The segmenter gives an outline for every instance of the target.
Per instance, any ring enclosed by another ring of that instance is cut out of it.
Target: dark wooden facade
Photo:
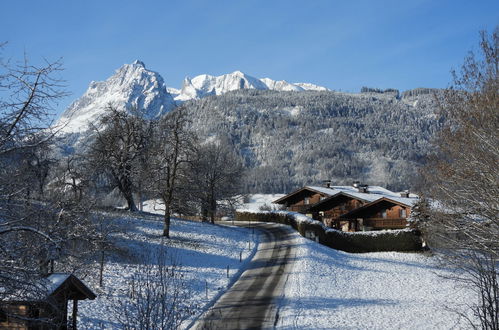
[[[411,210],[411,205],[384,197],[362,206],[340,216],[340,221],[354,222],[357,230],[371,230],[394,229],[401,229],[406,228],[408,224],[407,219],[409,218]]]
[[[301,213],[305,214],[309,213],[308,210],[311,206],[330,196],[330,194],[316,190],[312,188],[308,187],[304,187],[285,196],[273,202],[277,204],[281,204],[286,206],[287,210]]]
[[[340,219],[340,216],[360,207],[368,203],[368,200],[354,196],[344,192],[340,192],[323,200],[307,209],[312,215],[313,218],[322,222],[329,227],[345,231],[355,231],[355,225],[350,221]]]

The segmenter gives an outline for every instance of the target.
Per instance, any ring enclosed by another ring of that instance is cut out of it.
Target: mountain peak
[[[58,123],[62,128],[61,132],[66,133],[75,133],[87,131],[88,123],[93,122],[97,119],[105,112],[108,105],[110,104],[124,111],[134,108],[141,110],[146,117],[151,118],[157,117],[169,111],[175,107],[174,100],[167,90],[163,78],[156,72],[146,69],[143,62],[137,60],[130,64],[126,64],[121,67],[110,77],[106,81],[92,82],[86,92],[78,99],[71,104],[62,115]]]
[[[246,76],[246,74],[241,71],[237,70],[233,72],[229,75],[242,76]]]
[[[141,66],[144,68],[145,68],[145,66],[144,62],[141,61],[137,59],[138,60],[135,60],[132,64],[132,65],[136,65]]]

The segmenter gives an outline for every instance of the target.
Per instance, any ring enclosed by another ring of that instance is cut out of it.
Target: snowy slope
[[[79,326],[83,329],[117,329],[122,328],[116,318],[115,308],[120,300],[126,299],[126,291],[131,275],[144,270],[144,265],[157,263],[158,250],[163,244],[166,248],[167,265],[173,258],[181,267],[181,271],[188,286],[189,300],[184,302],[190,306],[191,318],[184,321],[182,328],[185,328],[194,318],[198,316],[215,297],[225,290],[237,273],[239,267],[243,267],[253,255],[257,246],[258,236],[245,228],[229,228],[222,226],[177,219],[172,219],[171,230],[171,239],[165,241],[161,235],[163,224],[161,217],[151,216],[106,214],[114,219],[111,223],[118,229],[112,237],[117,248],[108,254],[104,274],[104,288],[98,288],[98,263],[91,266],[95,271],[93,277],[88,277],[84,280],[99,296],[93,301],[87,300],[79,302]],[[227,266],[229,270],[229,279],[227,275]]]
[[[105,81],[97,82],[91,82],[89,87],[85,94],[71,104],[58,121],[57,125],[62,126],[61,133],[79,133],[85,131],[89,122],[94,122],[105,111],[106,107],[110,104],[119,108],[128,109],[135,107],[145,111],[145,116],[149,118],[155,118],[162,114],[171,110],[175,105],[172,97],[168,92],[162,77],[157,73],[146,69],[144,63],[137,60],[131,64],[125,64],[120,68],[109,78]]]

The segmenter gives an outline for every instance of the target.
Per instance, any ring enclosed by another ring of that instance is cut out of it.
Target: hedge
[[[299,232],[302,236],[311,238],[315,237],[318,242],[329,247],[339,250],[356,253],[369,252],[392,251],[422,251],[422,241],[420,232],[413,229],[389,230],[379,231],[357,232],[344,232],[324,226],[320,221],[314,220],[299,213],[283,211],[255,212],[236,212],[236,220],[241,221],[268,222],[279,223],[289,225]]]

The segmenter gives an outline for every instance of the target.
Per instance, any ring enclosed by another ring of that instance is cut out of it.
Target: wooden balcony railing
[[[374,228],[378,228],[383,229],[381,228],[401,229],[406,227],[407,225],[407,220],[404,218],[395,218],[391,219],[383,218],[372,218],[368,219],[364,219],[363,224],[365,226]]]
[[[291,211],[295,212],[304,213],[305,210],[311,206],[312,205],[292,205],[288,207],[288,210]]]

